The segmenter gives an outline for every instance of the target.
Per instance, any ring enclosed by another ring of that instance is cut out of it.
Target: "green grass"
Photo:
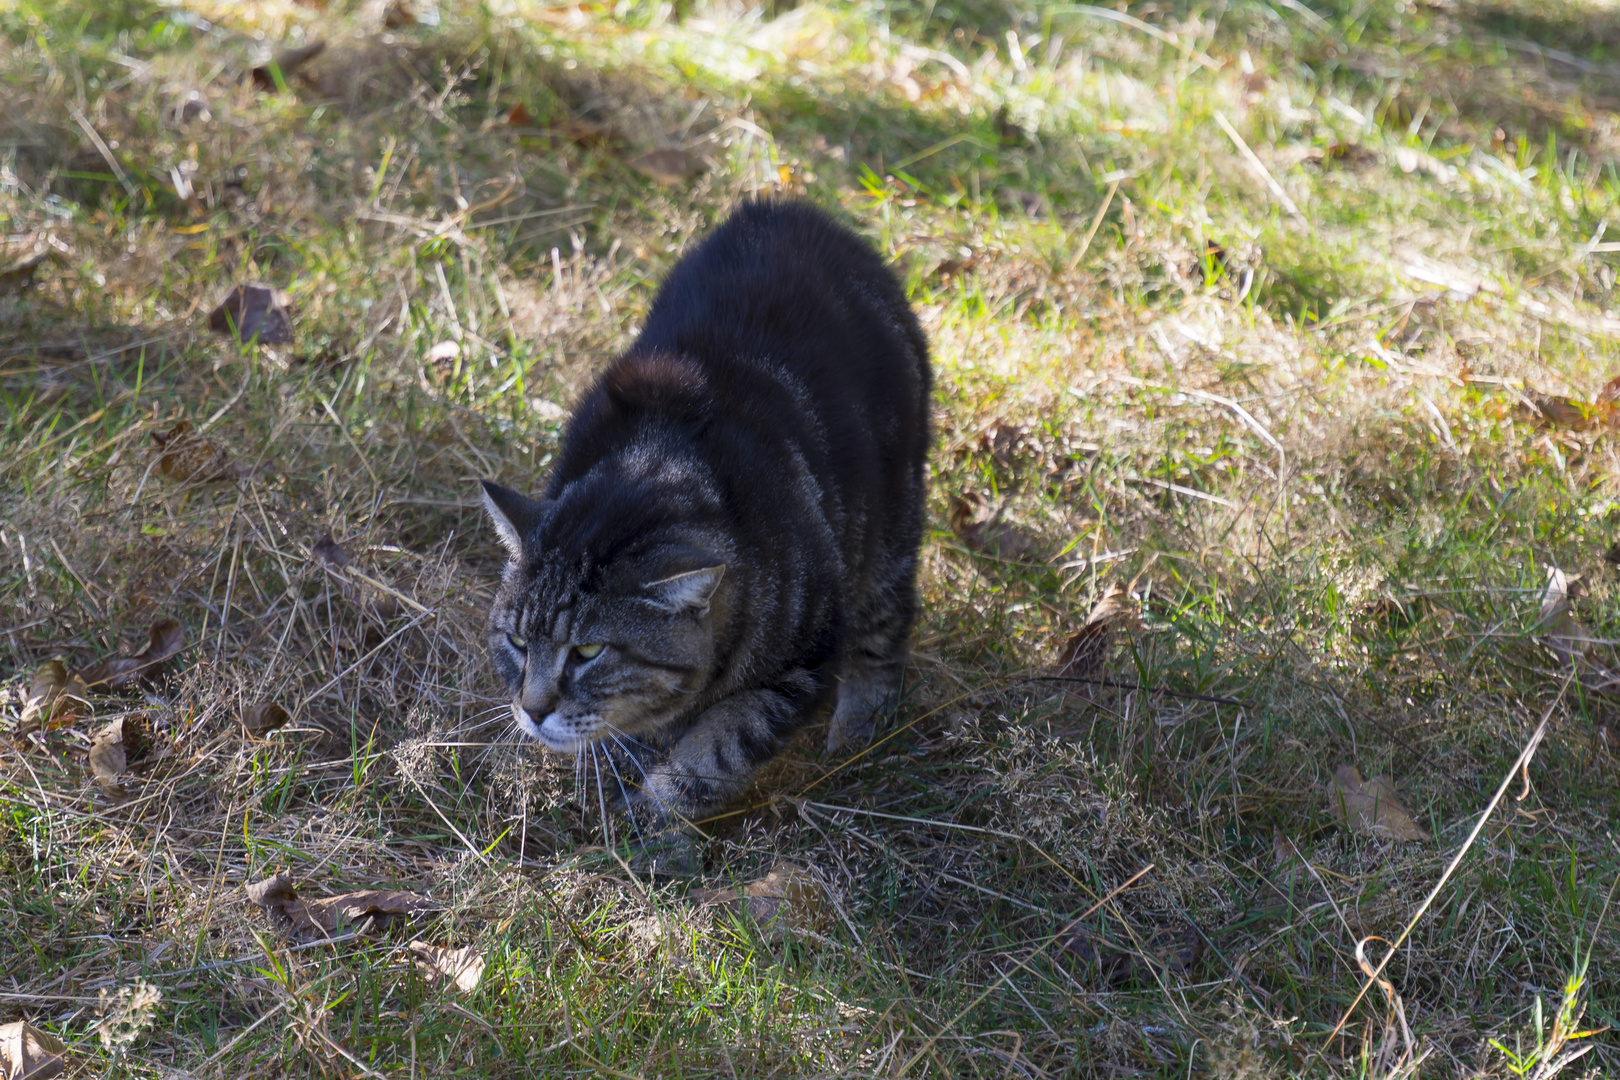
[[[0,270],[43,252],[29,279],[0,287],[0,1013],[58,1034],[78,1075],[1315,1076],[1614,1074],[1620,1047],[1606,1032],[1573,1064],[1544,1049],[1555,1014],[1594,1030],[1620,1022],[1618,707],[1588,665],[1574,679],[1537,634],[1548,567],[1582,575],[1572,614],[1599,639],[1620,639],[1614,429],[1546,422],[1533,403],[1554,394],[1590,404],[1620,367],[1620,114],[1620,24],[1606,7],[1576,3],[1130,4],[1126,10],[965,2],[767,6],[413,3],[420,19],[389,27],[366,5],[0,2]],[[480,626],[500,558],[474,497],[476,478],[537,485],[574,394],[632,336],[659,279],[685,247],[746,194],[801,194],[835,210],[893,258],[935,347],[938,434],[912,687],[886,741],[862,757],[826,759],[814,729],[708,832],[701,882],[650,882],[607,853],[596,793],[566,762],[509,741]],[[311,896],[382,886],[429,894],[443,913],[410,931],[297,948],[240,891],[281,868]],[[33,672],[54,656],[76,669],[139,647],[159,616],[182,620],[188,646],[156,689],[92,695],[93,714],[32,731],[20,717]],[[825,890],[805,924],[779,932],[690,893],[758,879],[781,859],[808,869]],[[1049,682],[1063,643],[1112,584],[1128,586],[1143,617],[1090,687]],[[1339,765],[1388,776],[1430,842],[1399,844],[1345,828],[1327,792]],[[1356,959],[1411,922],[1544,715],[1548,736],[1385,972],[1400,1008],[1376,985],[1330,1038],[1366,981]],[[293,344],[238,348],[206,330],[212,306],[245,280],[284,289],[295,312]],[[104,724],[144,716],[155,736],[116,801],[93,782],[86,751]],[[153,440],[184,418],[231,456],[234,480],[186,483],[161,469]],[[482,950],[487,972],[471,995],[428,982],[407,960],[408,937]],[[274,94],[247,78],[272,44],[329,43]],[[667,188],[634,167],[640,153],[674,145],[701,167]],[[243,709],[280,702],[294,722],[263,739],[242,731]],[[162,1001],[120,1013],[111,996],[144,981]],[[1292,215],[1216,119],[1220,115],[1300,212]],[[312,552],[329,532],[354,561],[332,571]]]

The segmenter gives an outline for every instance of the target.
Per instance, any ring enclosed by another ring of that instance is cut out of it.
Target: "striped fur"
[[[625,774],[636,816],[657,821],[700,816],[731,797],[824,703],[835,702],[829,743],[869,736],[873,715],[891,703],[898,690],[916,606],[915,572],[923,514],[930,383],[926,341],[895,279],[868,245],[810,205],[756,201],[745,205],[677,264],[661,289],[638,341],[603,373],[576,408],[543,498],[535,500],[486,483],[486,504],[511,557],[488,620],[491,646],[521,729],[554,750],[580,754],[593,743],[634,764]]]

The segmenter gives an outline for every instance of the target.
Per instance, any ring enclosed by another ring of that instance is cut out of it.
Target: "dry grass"
[[[0,210],[6,236],[0,275],[0,632],[0,1020],[25,1019],[68,1040],[74,1070],[105,1075],[1115,1076],[1534,1075],[1620,1068],[1613,1036],[1568,1037],[1618,1016],[1616,706],[1577,677],[1536,636],[1548,566],[1584,574],[1572,613],[1596,638],[1618,637],[1614,433],[1597,393],[1620,366],[1615,288],[1617,73],[1612,12],[1595,5],[1132,5],[1125,23],[1098,9],[1001,5],[591,6],[400,4],[35,4],[0,4]],[[739,196],[802,193],[842,212],[896,260],[936,349],[939,441],[912,691],[880,744],[850,760],[821,758],[813,730],[733,810],[706,824],[701,882],[635,875],[591,775],[511,739],[480,627],[499,557],[472,496],[477,477],[534,486],[555,449],[562,410],[603,359],[629,341],[660,274]],[[386,886],[431,896],[440,913],[407,931],[294,945],[240,888],[281,868],[315,895]],[[157,679],[24,719],[29,681],[54,656],[75,670],[139,650],[157,618],[180,619],[188,647]],[[1386,775],[1430,842],[1403,843],[1346,829],[1327,794],[1338,765]],[[1330,1038],[1386,946],[1415,915],[1543,715],[1551,717],[1522,798],[1517,783],[1370,993]],[[295,316],[292,343],[239,347],[206,330],[212,305],[247,280],[284,289]],[[1113,584],[1127,585],[1142,620],[1071,683],[1049,682],[1064,641]],[[777,924],[693,896],[787,860],[816,883]],[[488,968],[470,995],[427,980],[402,948],[410,937],[481,950]],[[123,720],[130,771],[111,795],[87,761],[96,733]],[[275,48],[323,40],[326,50],[267,90],[248,74]],[[666,187],[634,164],[647,151],[677,148],[694,174]],[[184,419],[209,443],[181,465],[154,443]],[[275,702],[292,722],[265,736],[243,729],[248,708]]]

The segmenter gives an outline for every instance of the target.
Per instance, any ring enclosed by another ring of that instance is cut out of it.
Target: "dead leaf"
[[[13,295],[21,292],[31,284],[36,271],[49,258],[50,250],[44,250],[13,262],[0,271],[0,297]]]
[[[313,545],[311,552],[322,564],[334,568],[342,568],[350,563],[351,559],[330,533],[326,533]]]
[[[65,1068],[66,1046],[61,1040],[22,1021],[0,1025],[0,1080],[48,1080],[61,1074]]]
[[[560,139],[585,147],[605,147],[622,141],[610,123],[574,118],[567,118],[560,124],[549,129],[554,142]]]
[[[692,155],[677,147],[650,151],[631,160],[627,163],[639,173],[665,186],[675,186],[685,182],[701,170],[701,162]]]
[[[297,939],[313,940],[340,935],[355,930],[366,933],[384,930],[395,922],[416,920],[439,910],[439,904],[413,893],[388,889],[364,890],[308,900],[299,897],[288,874],[276,874],[272,879],[243,887],[246,894],[255,904],[287,921],[289,935]]]
[[[279,873],[270,878],[244,885],[244,892],[249,900],[256,905],[265,908],[275,907],[284,902],[296,900],[296,892],[289,874]]]
[[[1119,629],[1135,630],[1141,627],[1140,614],[1135,600],[1119,584],[1114,584],[1094,606],[1080,630],[1069,638],[1058,661],[1058,675],[1067,678],[1085,679],[1096,678],[1104,669],[1111,655],[1115,631]]]
[[[949,258],[941,261],[932,273],[942,282],[946,284],[976,268],[978,260],[974,255],[959,259]]]
[[[182,420],[166,433],[153,432],[152,438],[160,453],[159,468],[163,475],[175,481],[204,483],[234,480],[248,475],[249,471],[231,461],[229,453],[212,440],[193,432],[190,422]]]
[[[1061,947],[1089,968],[1095,965],[1099,987],[1116,987],[1127,982],[1135,967],[1134,958],[1128,953],[1112,948],[1097,940],[1091,932],[1082,926],[1075,925],[1063,939]]]
[[[1364,782],[1357,768],[1351,764],[1336,768],[1330,794],[1334,812],[1353,831],[1403,841],[1425,841],[1429,836],[1413,820],[1397,798],[1392,778],[1380,775]]]
[[[1532,418],[1552,426],[1567,428],[1573,430],[1586,430],[1596,425],[1601,419],[1600,410],[1570,398],[1557,395],[1542,394],[1527,388],[1521,401]]]
[[[160,666],[183,650],[185,638],[183,626],[175,619],[162,619],[150,626],[148,647],[135,657],[114,657],[106,659],[83,673],[84,684],[112,690],[121,689],[137,678],[149,681],[156,675]]]
[[[263,345],[288,343],[293,340],[285,295],[266,285],[249,284],[235,286],[209,315],[209,329],[230,336],[242,343],[257,343]]]
[[[273,93],[279,90],[274,71],[279,71],[283,85],[307,62],[326,50],[325,41],[316,41],[300,47],[290,48],[277,51],[270,60],[251,69],[251,79],[255,88]]]
[[[128,756],[122,741],[122,724],[115,723],[101,733],[92,744],[89,751],[88,758],[96,782],[111,795],[122,795],[124,791],[121,778],[127,770]]]
[[[740,890],[728,887],[713,889],[694,889],[690,895],[701,905],[725,907],[740,915],[746,915],[751,921],[778,937],[786,930],[821,932],[828,921],[827,900],[824,888],[806,868],[785,862],[778,862],[765,877],[749,883]]]
[[[385,28],[394,29],[417,23],[418,17],[412,5],[406,0],[391,0],[384,8],[382,19]]]
[[[525,103],[519,102],[508,111],[506,121],[510,126],[527,128],[537,126],[532,116],[527,109]]]
[[[69,673],[61,660],[49,660],[37,670],[28,690],[20,720],[25,727],[39,724],[68,722],[89,711],[87,686],[79,676]]]
[[[414,964],[431,982],[448,981],[462,993],[472,993],[479,986],[486,963],[476,946],[469,945],[458,949],[434,945],[418,940],[409,943],[408,949],[414,956]]]
[[[291,717],[287,710],[276,702],[263,702],[251,706],[242,713],[242,721],[245,728],[251,735],[262,736],[284,726],[290,721]]]
[[[969,491],[953,498],[950,524],[953,532],[971,550],[996,558],[1012,561],[1023,559],[1035,553],[1040,545],[1038,539],[1019,526],[1000,520],[1000,512],[992,511],[986,498],[981,493]]]
[[[133,714],[113,721],[100,731],[92,742],[88,755],[88,761],[97,783],[111,795],[122,795],[124,790],[121,778],[127,773],[129,765],[147,756],[153,745],[151,722],[144,714]]]

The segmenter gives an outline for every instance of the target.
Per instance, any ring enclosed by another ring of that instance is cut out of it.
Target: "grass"
[[[1600,389],[1619,370],[1620,22],[1598,3],[1130,4],[1116,9],[965,2],[776,6],[411,3],[414,21],[360,3],[0,3],[0,210],[5,236],[0,295],[0,1012],[63,1037],[76,1075],[1165,1076],[1611,1075],[1617,1021],[1620,713],[1598,675],[1620,630],[1617,456]],[[701,882],[649,882],[610,854],[611,826],[571,764],[509,741],[480,626],[500,557],[473,495],[477,477],[537,485],[575,392],[633,332],[660,276],[739,197],[800,194],[833,208],[893,257],[935,347],[938,435],[912,688],[885,741],[861,757],[825,759],[814,730],[708,833]],[[241,886],[285,868],[311,896],[385,886],[429,895],[443,910],[412,930],[301,947],[243,898]],[[54,656],[75,670],[138,649],[159,617],[180,619],[188,645],[155,686],[89,694],[92,710],[24,723],[29,681]],[[1400,843],[1345,827],[1328,792],[1340,765],[1387,776],[1429,841]],[[1115,583],[1142,614],[1092,684],[1050,683],[1064,640]],[[758,878],[783,859],[809,871],[821,897],[787,930],[691,895]],[[284,289],[295,315],[293,343],[242,347],[207,331],[207,314],[236,282]],[[1544,714],[1549,728],[1534,758],[1367,996],[1356,947],[1375,965],[1434,888]],[[1538,625],[1549,567],[1582,574],[1571,613],[1603,645],[1572,671]],[[480,950],[488,965],[478,990],[458,995],[407,963],[408,936]],[[153,439],[186,420],[230,460],[220,480],[163,467]],[[94,781],[87,751],[118,720],[150,732],[115,798]],[[274,48],[322,40],[325,52],[256,86],[248,73]],[[695,171],[667,186],[637,170],[641,154],[675,147]],[[244,710],[273,701],[293,722],[262,738],[243,731]]]

